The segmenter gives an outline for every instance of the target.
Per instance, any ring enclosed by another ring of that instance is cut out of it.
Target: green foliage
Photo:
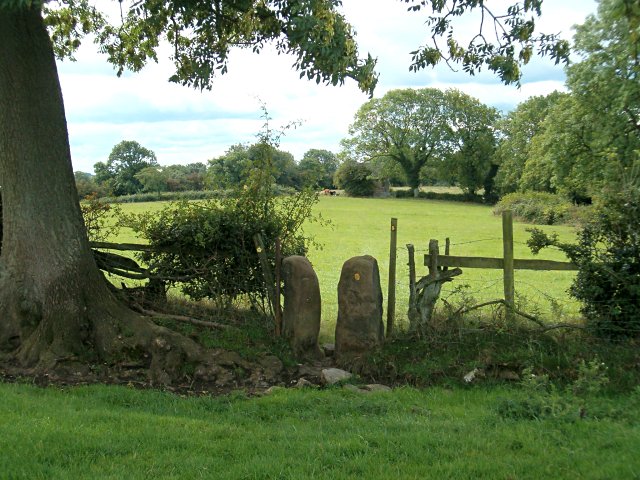
[[[411,12],[429,8],[432,13],[427,22],[431,32],[432,43],[412,52],[412,61],[411,70],[415,71],[444,62],[448,64],[461,64],[464,71],[472,74],[486,68],[496,73],[504,83],[519,83],[522,74],[521,67],[529,62],[535,49],[541,55],[548,55],[557,62],[568,62],[569,48],[568,42],[559,38],[557,34],[536,33],[535,16],[541,16],[542,0],[529,0],[508,5],[505,13],[497,13],[481,2],[474,0],[465,0],[454,2],[440,1],[404,0]],[[473,12],[482,20],[477,30],[466,47],[457,41],[455,33],[455,22],[458,17]],[[443,45],[439,42],[442,36],[447,37]]]
[[[592,328],[603,337],[640,337],[640,171],[637,167],[629,172],[622,172],[622,180],[617,182],[610,180],[608,189],[603,192],[603,197],[595,207],[593,219],[578,233],[578,244],[568,244],[535,229],[529,243],[534,253],[548,246],[560,248],[580,268],[570,291],[582,304],[582,311]]]
[[[459,186],[466,194],[473,196],[479,189],[492,184],[492,178],[497,170],[493,168],[494,153],[496,145],[494,127],[499,117],[497,110],[483,104],[476,99],[457,90],[450,90],[446,92],[448,102],[453,113],[450,123],[455,133],[452,137],[453,145],[438,178]],[[485,196],[492,197],[492,192],[485,191]]]
[[[449,124],[448,107],[445,93],[437,89],[427,88],[418,90],[410,89],[388,91],[381,99],[371,99],[360,107],[349,130],[350,137],[342,141],[343,150],[342,156],[353,161],[366,162],[379,157],[390,163],[397,163],[402,169],[411,188],[416,189],[420,186],[421,171],[428,163],[444,159],[449,139],[452,133]]]
[[[358,197],[367,197],[373,195],[375,188],[375,182],[372,177],[372,170],[365,164],[352,161],[346,161],[340,165],[335,174],[334,181],[337,186],[345,191],[349,196]]]
[[[342,141],[343,151],[340,155],[348,159],[372,164],[389,179],[395,177],[394,166],[403,173],[406,181],[412,189],[417,190],[421,182],[429,183],[439,180],[457,184],[464,190],[471,194],[486,184],[487,176],[496,172],[491,167],[495,141],[493,126],[498,116],[497,112],[471,97],[456,90],[441,91],[436,88],[392,90],[379,99],[372,99],[360,107],[349,130],[350,137]]]
[[[309,149],[304,155],[298,166],[299,175],[303,186],[308,188],[317,189],[331,188],[334,186],[333,182],[333,178],[339,164],[338,160],[335,154],[327,150],[319,149]]]
[[[122,5],[123,15],[112,25],[102,13],[85,0],[63,0],[61,8],[47,8],[45,12],[50,33],[55,43],[55,51],[60,56],[69,56],[76,50],[86,33],[94,33],[101,50],[116,67],[119,76],[127,69],[138,72],[150,61],[156,61],[160,44],[165,41],[171,45],[171,57],[176,67],[170,81],[202,89],[211,88],[214,75],[227,72],[230,49],[235,47],[249,48],[258,53],[267,43],[272,42],[279,53],[292,53],[295,57],[295,67],[302,77],[332,85],[342,84],[346,78],[354,78],[363,92],[372,93],[377,81],[374,58],[359,58],[352,28],[338,11],[333,0],[300,0],[267,2],[224,0],[213,5],[209,2],[181,2],[177,5],[148,0]]]
[[[525,165],[535,157],[530,154],[532,140],[544,129],[543,124],[550,108],[561,98],[566,95],[558,92],[554,92],[546,96],[534,96],[519,105],[499,122],[499,130],[503,133],[496,152],[496,159],[500,166],[496,178],[496,186],[502,195],[524,189],[522,183],[522,177]],[[534,174],[535,169],[531,169]],[[538,188],[534,190],[542,190]]]
[[[94,195],[99,198],[106,196],[109,192],[105,186],[96,184],[95,176],[85,172],[77,171],[74,174],[75,181],[79,199]]]
[[[238,194],[221,200],[198,203],[184,201],[174,203],[156,213],[148,213],[128,218],[126,224],[157,249],[142,254],[142,259],[153,267],[154,274],[174,284],[179,284],[183,293],[194,299],[210,298],[225,306],[244,295],[248,295],[251,301],[258,304],[265,298],[264,282],[253,240],[254,234],[261,233],[272,263],[276,238],[281,238],[283,255],[303,255],[307,248],[307,240],[300,231],[302,224],[311,214],[311,209],[316,200],[315,195],[307,192],[277,200],[270,194],[262,196],[250,187]]]
[[[121,209],[117,206],[113,206],[98,198],[95,193],[86,197],[80,205],[86,230],[89,240],[98,242],[107,240],[113,236],[117,235],[119,230],[117,219],[121,214]]]
[[[579,362],[577,370],[577,378],[561,392],[555,384],[550,381],[549,375],[545,374],[535,375],[532,368],[526,368],[522,373],[522,379],[520,383],[524,395],[514,398],[502,399],[496,407],[497,412],[501,417],[517,420],[541,420],[545,418],[552,418],[558,420],[573,421],[586,418],[602,419],[611,417],[616,418],[621,414],[620,410],[610,408],[606,401],[601,398],[605,385],[609,382],[606,365],[597,358],[587,362],[583,359]]]
[[[575,49],[580,59],[567,68],[567,82],[570,94],[553,94],[547,97],[534,97],[523,104],[503,122],[502,130],[506,135],[498,151],[501,164],[497,183],[503,193],[517,190],[531,190],[561,193],[576,202],[588,202],[601,195],[610,176],[609,172],[630,167],[640,146],[640,124],[638,110],[640,102],[640,54],[637,31],[640,20],[640,15],[635,2],[628,0],[600,0],[597,15],[590,15],[583,24],[576,27]]]
[[[247,183],[257,167],[261,168],[261,158],[268,154],[270,161],[269,168],[273,183],[286,187],[296,187],[300,186],[300,181],[293,156],[289,153],[278,149],[273,146],[266,146],[259,143],[250,146],[239,144],[231,146],[223,156],[208,160],[207,182],[210,187],[217,189],[229,189],[238,188]],[[265,149],[270,150],[265,153]]]
[[[142,191],[143,185],[136,176],[140,172],[149,167],[158,167],[156,157],[153,151],[141,146],[138,142],[125,140],[114,146],[110,154],[107,163],[99,162],[94,165],[94,169],[96,173],[95,180],[97,184],[105,186],[117,196],[121,195],[134,194]]]
[[[161,201],[199,200],[218,199],[228,196],[232,192],[225,190],[200,190],[198,191],[157,192],[149,193],[139,193],[131,195],[126,195],[114,197],[102,197],[101,200],[106,203],[139,203]]]
[[[530,192],[516,192],[505,195],[500,200],[494,207],[494,214],[500,214],[506,210],[511,210],[515,218],[522,221],[544,225],[550,225],[568,223],[577,223],[586,215],[582,213],[585,207],[578,207],[574,205],[567,199],[560,195],[543,192]]]
[[[276,148],[279,137],[275,136],[269,125],[270,118],[263,104],[264,125],[258,136],[261,141],[249,149],[251,154],[243,185],[237,185],[230,195],[217,201],[209,201],[197,203],[184,201],[171,204],[159,212],[128,216],[124,222],[154,247],[153,251],[141,253],[141,258],[150,265],[155,275],[172,284],[179,284],[183,293],[196,300],[210,298],[224,308],[240,298],[248,298],[253,305],[265,305],[266,291],[261,268],[254,241],[254,235],[261,234],[272,269],[274,264],[276,239],[280,239],[283,256],[305,255],[309,240],[301,233],[304,221],[313,221],[312,207],[317,201],[317,195],[309,191],[303,191],[294,195],[277,198],[273,186],[277,162],[281,152]]]
[[[92,33],[97,32],[105,27],[106,21],[101,12],[87,0],[66,0],[62,2],[55,2],[60,4],[52,7],[49,2],[44,2],[43,9],[44,22],[48,29],[52,40],[56,57],[75,60],[74,55],[80,45],[83,38]]]
[[[450,201],[457,202],[485,203],[483,196],[473,194],[465,193],[439,192],[431,191],[419,191],[417,198],[432,200]],[[396,190],[393,194],[394,197],[399,198],[415,198],[415,194],[410,190]]]
[[[142,192],[161,192],[167,190],[168,175],[165,169],[155,166],[150,166],[144,168],[134,175],[134,178],[139,181],[142,186]]]

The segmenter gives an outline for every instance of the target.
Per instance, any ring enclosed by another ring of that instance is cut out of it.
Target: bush
[[[522,221],[538,224],[550,225],[562,223],[579,223],[585,216],[586,207],[579,207],[574,205],[567,199],[560,195],[543,192],[533,192],[517,192],[508,194],[501,198],[494,208],[494,214],[500,214],[506,210],[511,210],[515,218]]]
[[[306,191],[290,196],[276,197],[267,168],[256,168],[246,185],[220,200],[199,202],[180,201],[171,204],[160,211],[124,217],[122,224],[130,227],[140,236],[147,240],[155,251],[140,253],[140,258],[149,265],[154,276],[180,287],[184,294],[196,300],[207,298],[215,301],[219,307],[227,307],[239,297],[247,297],[254,306],[265,306],[266,295],[263,275],[254,243],[254,234],[261,233],[273,269],[276,238],[281,240],[283,256],[306,254],[308,239],[303,236],[301,229],[303,223],[312,217],[312,209],[317,200],[316,193]]]
[[[582,303],[582,311],[586,318],[590,327],[600,336],[611,338],[622,337],[640,337],[640,174],[626,180],[617,189],[613,183],[595,206],[595,215],[578,234],[578,244],[559,243],[557,236],[549,236],[536,229],[532,230],[532,236],[528,243],[535,253],[548,246],[559,247],[578,267],[578,273],[569,292]]]
[[[375,188],[375,182],[372,178],[372,170],[365,164],[349,161],[342,164],[336,172],[334,179],[335,184],[346,192],[349,196],[358,197],[367,197],[373,195]]]
[[[90,241],[100,242],[105,241],[109,238],[118,234],[119,230],[119,226],[116,220],[121,213],[119,206],[113,206],[97,198],[95,193],[85,197],[80,205],[87,235]]]
[[[141,193],[111,197],[104,197],[99,199],[103,203],[135,203],[159,201],[199,200],[216,199],[223,198],[230,195],[230,191],[220,190],[201,190],[197,191],[160,192],[153,192]]]

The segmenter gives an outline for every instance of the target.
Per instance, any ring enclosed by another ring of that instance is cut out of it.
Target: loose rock
[[[321,379],[324,384],[328,385],[332,385],[342,381],[350,379],[353,375],[349,372],[336,368],[330,368],[321,370]]]
[[[369,384],[362,387],[365,390],[369,392],[385,392],[392,391],[391,387],[385,385],[379,384]]]

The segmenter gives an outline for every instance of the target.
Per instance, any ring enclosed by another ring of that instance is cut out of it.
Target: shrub
[[[360,197],[367,197],[373,195],[375,188],[375,182],[372,178],[372,170],[365,164],[349,161],[342,164],[336,172],[334,179],[335,184],[346,192],[349,196]]]
[[[154,251],[141,253],[139,257],[150,266],[154,276],[179,286],[183,293],[196,300],[207,298],[214,300],[220,307],[227,307],[239,297],[247,297],[254,306],[265,306],[266,293],[262,272],[253,239],[255,234],[261,233],[273,269],[276,238],[281,240],[283,256],[306,254],[308,240],[301,231],[302,224],[312,217],[312,210],[318,195],[307,190],[294,195],[276,197],[267,159],[265,165],[256,165],[246,185],[234,191],[227,197],[216,201],[190,202],[185,200],[173,203],[159,211],[124,217],[123,224],[130,227],[154,247]]]
[[[517,192],[508,194],[502,197],[494,208],[494,214],[500,214],[505,210],[511,210],[515,218],[519,220],[532,223],[549,225],[561,223],[578,223],[584,214],[580,213],[588,207],[578,207],[574,205],[567,199],[560,195],[543,192],[531,192]]]
[[[160,201],[197,200],[219,199],[229,195],[230,191],[220,190],[200,190],[198,191],[159,192],[151,192],[100,198],[100,201],[104,203],[134,203]]]
[[[567,244],[559,242],[556,236],[549,236],[536,229],[532,229],[532,235],[528,243],[534,253],[548,246],[559,247],[578,267],[578,273],[569,292],[582,303],[582,311],[591,327],[602,337],[640,337],[640,174],[624,181],[617,189],[612,183],[595,206],[595,216],[578,232],[578,244]]]
[[[87,234],[89,240],[99,242],[116,235],[119,230],[119,226],[115,220],[121,213],[119,207],[111,205],[98,198],[95,193],[84,198],[80,205]]]
[[[481,203],[485,203],[482,196],[476,194],[462,193],[440,192],[426,191],[428,192],[420,191],[418,195],[418,198],[433,200],[452,201],[458,202]],[[395,190],[394,193],[395,198],[414,198],[414,192],[410,189],[408,190]]]

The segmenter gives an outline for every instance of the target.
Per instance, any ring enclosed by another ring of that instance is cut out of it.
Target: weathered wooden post
[[[423,334],[427,332],[435,306],[440,294],[442,286],[445,282],[452,281],[454,277],[463,273],[458,267],[452,270],[448,270],[439,265],[439,246],[437,240],[431,239],[429,242],[429,254],[425,256],[425,264],[428,268],[429,274],[416,282],[415,270],[414,251],[413,245],[407,245],[409,252],[410,284],[409,311],[410,330],[419,334]]]
[[[502,214],[503,240],[503,265],[504,287],[504,295],[506,306],[506,318],[509,322],[514,320],[515,297],[514,276],[514,258],[513,235],[513,227],[512,212],[506,209]]]
[[[417,324],[419,315],[417,308],[416,271],[415,262],[415,249],[413,244],[407,244],[409,273],[409,302],[408,317],[410,325]]]
[[[397,250],[397,218],[392,218],[391,220],[389,268],[388,287],[388,296],[387,319],[386,334],[388,338],[393,332],[395,316],[396,290],[396,272]]]

